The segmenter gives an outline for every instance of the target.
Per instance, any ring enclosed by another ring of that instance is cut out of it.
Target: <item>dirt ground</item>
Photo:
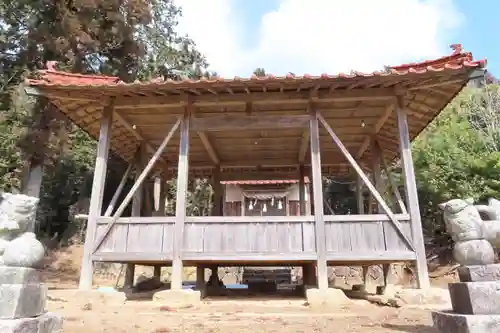
[[[421,309],[398,309],[373,305],[365,301],[355,301],[352,306],[327,309],[312,309],[304,305],[304,300],[219,300],[205,300],[200,306],[182,309],[171,308],[151,301],[133,301],[120,306],[110,306],[85,309],[72,306],[71,302],[49,301],[48,308],[64,317],[63,333],[121,333],[138,332],[142,333],[179,332],[235,333],[272,332],[341,332],[350,333],[386,332],[435,333],[432,327],[430,311]]]
[[[199,306],[184,308],[173,308],[161,303],[150,301],[129,301],[124,304],[110,305],[99,304],[89,307],[74,304],[68,299],[51,297],[48,302],[47,309],[64,317],[63,333],[126,333],[130,332],[147,333],[174,332],[248,333],[253,332],[338,332],[353,333],[384,332],[435,333],[432,327],[431,311],[427,309],[394,308],[378,306],[363,300],[355,300],[351,306],[333,308],[313,309],[305,305],[305,299],[298,298],[252,299],[220,298],[207,298]],[[60,254],[49,259],[44,272],[45,280],[50,289],[70,289],[77,288],[81,249],[74,249]],[[100,276],[95,282],[99,285],[113,286],[116,279]],[[434,285],[446,285],[450,278],[445,278],[433,281]],[[56,292],[49,290],[49,295]]]

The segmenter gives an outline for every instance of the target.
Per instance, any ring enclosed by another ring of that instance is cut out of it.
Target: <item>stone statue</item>
[[[59,316],[46,311],[47,288],[42,282],[41,272],[36,269],[41,264],[45,254],[45,247],[35,238],[34,229],[38,198],[18,194],[0,193],[0,333],[18,333],[22,332],[39,333],[52,333],[61,329],[62,320]]]
[[[439,205],[439,208],[443,210],[446,228],[455,243],[453,251],[454,258],[459,264],[466,265],[482,265],[494,263],[495,257],[494,245],[500,244],[500,208],[500,202],[494,200],[490,200],[489,205],[474,205],[473,199],[453,199]],[[484,214],[488,219],[484,220],[482,218],[480,212]]]
[[[35,234],[33,233],[37,207],[39,199],[20,194],[0,193],[0,265],[9,266],[36,268],[43,260],[45,253],[45,248],[36,238]]]

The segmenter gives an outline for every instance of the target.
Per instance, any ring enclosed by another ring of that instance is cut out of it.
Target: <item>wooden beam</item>
[[[378,120],[373,129],[371,134],[366,136],[357,153],[356,154],[357,159],[361,159],[366,151],[370,145],[370,143],[372,136],[378,134],[387,121],[395,110],[395,106],[396,100],[394,96],[388,105],[387,105],[383,114]]]
[[[271,129],[294,128],[302,128],[307,126],[309,119],[307,115],[269,116],[250,116],[222,115],[220,116],[213,116],[209,117],[192,119],[193,124],[192,126],[195,131],[212,131],[257,130]]]
[[[174,125],[169,132],[160,146],[146,166],[138,178],[121,204],[117,209],[110,223],[106,227],[103,233],[96,242],[94,248],[95,253],[113,226],[116,220],[120,217],[132,198],[143,182],[163,152],[171,138],[179,126],[181,120],[179,119]]]
[[[197,133],[199,137],[209,156],[214,164],[216,165],[220,164],[220,159],[213,145],[209,139],[206,133],[199,131]]]
[[[265,104],[274,103],[278,104],[303,102],[307,103],[311,97],[310,92],[306,90],[298,92],[253,92],[249,94],[244,93],[232,94],[207,95],[193,96],[192,103],[199,106],[242,104],[250,103],[257,104]],[[314,99],[320,101],[347,101],[380,100],[392,98],[395,93],[393,88],[370,88],[368,89],[362,89],[323,91],[318,91]],[[144,96],[122,97],[116,100],[116,109],[131,108],[139,109],[150,108],[158,108],[181,107],[186,104],[185,96],[179,95],[173,95],[169,96]],[[29,89],[25,89],[30,95],[45,96],[65,100],[94,101],[101,104],[102,94],[102,90],[91,90],[87,92],[87,96],[83,95],[81,91],[76,92],[70,88],[66,89],[58,87],[57,91],[39,87],[40,88],[29,87]]]
[[[323,201],[323,189],[321,167],[321,162],[319,140],[319,133],[318,114],[311,102],[309,106],[310,116],[310,135],[311,151],[312,177],[314,208],[315,233],[316,239],[317,265],[318,281],[318,288],[321,290],[325,290],[329,288],[327,271],[326,248],[325,223],[324,218]]]
[[[415,245],[417,258],[416,262],[417,270],[417,279],[418,287],[425,289],[430,287],[427,264],[422,227],[415,176],[411,152],[411,148],[406,111],[404,109],[404,102],[402,96],[398,96],[398,102],[397,113],[399,137],[400,141],[401,157],[408,206],[411,218],[410,222],[413,240]]]
[[[319,120],[331,136],[336,145],[337,145],[351,165],[358,174],[358,175],[363,181],[384,211],[388,216],[392,222],[394,227],[399,234],[410,250],[414,251],[413,245],[407,237],[403,231],[401,225],[395,216],[391,211],[380,194],[370,181],[361,168],[328,124],[319,113],[317,116]]]
[[[101,214],[105,184],[109,152],[111,136],[113,112],[114,112],[112,100],[109,105],[104,108],[101,122],[98,146],[93,178],[88,220],[84,246],[84,251],[82,260],[79,285],[79,289],[84,290],[88,290],[92,289],[93,264],[92,263],[92,249],[97,229],[97,220]]]
[[[132,169],[132,164],[129,164],[128,167],[123,175],[121,180],[110,202],[104,215],[105,216],[111,216],[111,215],[120,196],[125,186],[128,179],[128,177]]]
[[[306,158],[309,142],[309,132],[307,129],[303,131],[301,141],[299,148],[298,159],[299,164],[303,164]]]
[[[185,110],[180,131],[179,156],[178,163],[177,188],[176,201],[176,216],[173,239],[173,259],[172,264],[171,287],[172,290],[182,290],[182,282],[183,264],[182,259],[184,226],[186,218],[186,207],[188,180],[189,132],[190,128],[191,106],[187,105]]]
[[[404,203],[395,181],[389,169],[388,164],[383,153],[382,149],[380,148],[380,144],[376,138],[375,140],[375,148],[380,155],[381,157],[381,162],[385,173],[394,196],[396,199],[402,214],[407,214],[407,210]]]

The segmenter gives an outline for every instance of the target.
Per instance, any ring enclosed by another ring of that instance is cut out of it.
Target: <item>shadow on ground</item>
[[[389,330],[397,332],[418,333],[437,333],[437,332],[433,327],[425,325],[407,325],[387,324],[382,324],[381,326]]]

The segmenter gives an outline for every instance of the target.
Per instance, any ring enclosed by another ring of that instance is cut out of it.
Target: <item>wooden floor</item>
[[[201,263],[218,263],[226,265],[299,265],[317,260],[314,216],[287,216],[251,217],[247,216],[225,217],[213,216],[209,217],[186,217],[183,235],[182,258],[186,266]],[[415,254],[403,241],[386,215],[325,215],[326,260],[331,265],[365,262],[390,262],[415,260]],[[173,241],[175,217],[130,217],[119,219],[113,227],[98,250],[93,254],[93,260],[101,261],[147,263],[162,263],[168,266],[173,257]],[[407,238],[411,239],[409,215],[396,215]],[[102,233],[111,218],[99,218],[97,236]]]

